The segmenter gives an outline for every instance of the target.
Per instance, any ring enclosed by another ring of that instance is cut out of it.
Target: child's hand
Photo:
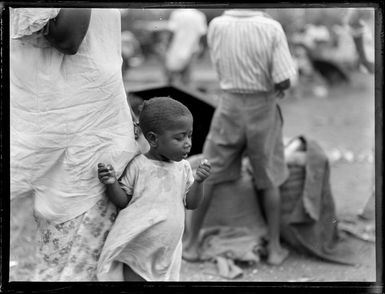
[[[102,163],[99,163],[98,166],[98,177],[101,183],[106,184],[112,184],[116,182],[116,174],[111,164],[106,165]]]
[[[203,182],[210,174],[211,166],[207,159],[203,159],[205,160],[202,160],[196,171],[194,178],[196,182],[197,181],[199,183]]]

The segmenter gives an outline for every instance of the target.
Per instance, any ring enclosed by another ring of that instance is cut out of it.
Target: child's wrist
[[[111,178],[104,183],[106,185],[110,186],[116,183],[117,181],[118,180],[114,177],[115,178]]]
[[[200,178],[196,177],[195,176],[195,180],[194,178],[195,182],[197,182],[199,184],[203,183],[205,179]]]

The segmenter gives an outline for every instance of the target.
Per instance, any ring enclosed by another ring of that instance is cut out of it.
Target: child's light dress
[[[129,265],[135,272],[148,281],[178,281],[182,257],[182,235],[184,230],[185,216],[185,197],[194,180],[191,167],[188,161],[184,160],[177,162],[163,162],[149,159],[142,155],[138,155],[129,165],[124,176],[120,181],[122,187],[128,194],[133,196],[127,207],[121,210],[111,231],[108,236],[100,257],[97,276],[100,281],[123,281],[123,263]]]

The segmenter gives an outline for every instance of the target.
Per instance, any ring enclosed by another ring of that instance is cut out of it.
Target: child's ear
[[[145,136],[147,140],[152,148],[156,148],[158,145],[158,138],[157,134],[151,131],[150,131],[145,135],[147,136]]]

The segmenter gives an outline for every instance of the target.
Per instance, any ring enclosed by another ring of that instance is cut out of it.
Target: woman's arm
[[[47,40],[51,43],[51,45],[64,54],[73,55],[77,53],[78,49],[84,38],[87,32],[90,20],[91,13],[91,9],[69,8],[62,8],[56,18],[50,20],[48,24],[48,32],[45,36]]]

